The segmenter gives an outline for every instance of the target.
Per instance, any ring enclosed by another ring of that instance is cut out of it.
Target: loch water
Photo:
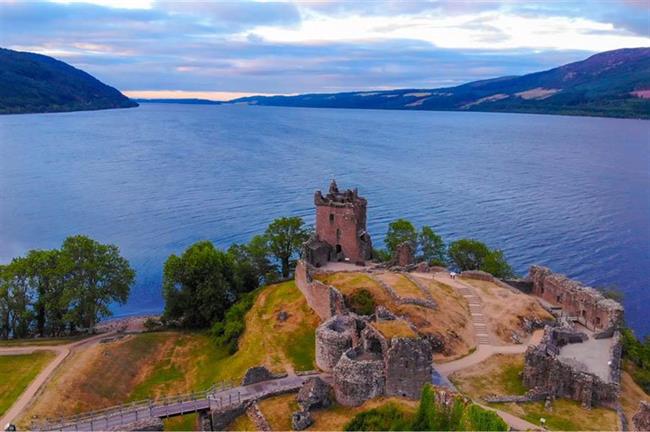
[[[313,224],[313,193],[335,177],[341,187],[356,187],[368,200],[369,232],[379,246],[390,221],[401,216],[420,226],[427,223],[449,241],[463,237],[477,238],[503,251],[518,273],[525,274],[529,265],[539,263],[595,286],[614,286],[624,292],[627,321],[640,336],[650,332],[650,121],[636,120],[516,114],[314,109],[242,106],[199,106],[168,104],[144,104],[138,108],[89,112],[0,116],[0,264],[33,248],[59,247],[66,236],[81,233],[118,245],[137,271],[137,282],[128,304],[115,309],[116,314],[159,311],[163,305],[160,290],[163,262],[169,254],[181,252],[196,240],[208,239],[223,247],[250,239],[276,217],[294,214]]]

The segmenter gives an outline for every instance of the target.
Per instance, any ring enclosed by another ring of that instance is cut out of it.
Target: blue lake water
[[[181,252],[196,240],[209,239],[224,248],[233,242],[245,242],[277,216],[298,215],[313,223],[313,190],[326,187],[333,176],[341,187],[357,187],[369,201],[369,231],[379,245],[390,220],[406,216],[417,225],[429,224],[448,240],[471,236],[503,250],[518,272],[524,274],[530,264],[541,263],[592,285],[615,285],[625,293],[626,318],[639,335],[650,333],[650,121],[512,114],[344,110],[230,106],[146,105],[133,109],[72,113],[0,116],[0,263],[34,248],[58,247],[66,236],[81,233],[118,245],[137,271],[138,280],[128,304],[116,309],[116,314],[157,311],[163,306],[160,291],[162,264],[169,254]]]

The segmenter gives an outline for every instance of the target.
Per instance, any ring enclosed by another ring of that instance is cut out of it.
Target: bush
[[[433,387],[427,384],[423,389],[417,411],[414,416],[405,413],[397,406],[391,403],[379,408],[372,409],[361,413],[356,416],[345,426],[345,430],[350,431],[400,430],[409,431],[453,431],[457,430],[480,431],[508,431],[508,426],[495,412],[484,409],[474,404],[466,404],[462,399],[458,398],[449,406],[442,405],[437,403]]]
[[[345,425],[344,430],[349,431],[392,431],[409,430],[409,420],[405,413],[395,404],[391,403],[384,406],[363,412],[357,415],[349,422]]]
[[[374,313],[375,309],[375,303],[374,299],[372,295],[367,289],[361,289],[346,297],[346,303],[348,303],[348,307],[355,313],[359,315],[370,315]]]
[[[623,354],[624,358],[634,365],[629,370],[632,377],[637,384],[643,388],[645,392],[650,393],[650,338],[646,337],[643,342],[638,340],[631,329],[627,328],[621,330]]]
[[[245,329],[245,319],[246,313],[250,310],[254,303],[255,297],[255,293],[245,293],[240,300],[228,309],[223,320],[213,324],[211,332],[215,340],[218,345],[227,346],[230,354],[234,354],[238,348],[238,342],[239,338],[243,333]]]

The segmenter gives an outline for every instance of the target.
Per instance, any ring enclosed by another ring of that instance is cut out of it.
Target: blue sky
[[[538,71],[581,59],[600,51],[627,47],[650,46],[650,1],[614,0],[557,1],[551,0],[537,2],[448,0],[416,1],[342,1],[332,0],[297,2],[245,1],[196,1],[112,0],[38,2],[14,0],[0,0],[0,46],[54,56],[86,71],[132,96],[165,97],[203,97],[225,99],[248,94],[282,94],[399,88],[428,88],[450,86],[473,80]]]

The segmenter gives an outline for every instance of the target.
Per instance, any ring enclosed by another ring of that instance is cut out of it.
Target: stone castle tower
[[[357,189],[340,192],[336,183],[333,179],[328,192],[325,196],[319,191],[315,192],[314,201],[316,208],[316,235],[306,243],[304,258],[313,265],[320,266],[329,261],[348,261],[352,263],[363,263],[372,257],[372,246],[370,237],[366,230],[366,216],[367,200],[359,195]]]

